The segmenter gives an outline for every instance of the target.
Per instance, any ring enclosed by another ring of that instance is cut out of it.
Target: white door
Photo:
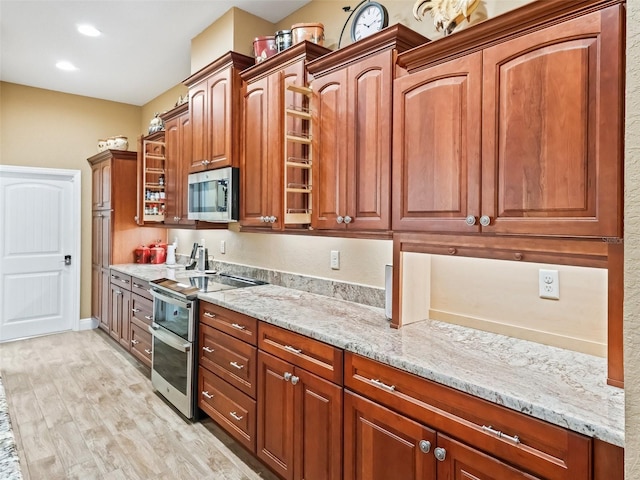
[[[22,338],[79,328],[80,196],[80,172],[76,170],[64,170],[0,165],[0,342]]]

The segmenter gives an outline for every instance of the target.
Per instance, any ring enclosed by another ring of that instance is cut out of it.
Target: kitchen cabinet
[[[130,329],[131,307],[131,297],[130,284],[131,280],[129,276],[112,271],[111,276],[110,296],[111,304],[110,308],[111,312],[111,316],[109,330],[111,337],[127,350],[130,350]]]
[[[137,152],[113,150],[106,150],[87,159],[92,168],[92,256],[92,316],[100,327],[108,333],[110,329],[111,312],[110,281],[109,265],[121,263],[132,263],[134,259],[134,250],[138,245],[160,239],[166,240],[166,229],[147,226],[142,227],[137,225],[136,213],[137,207]]]
[[[200,307],[198,371],[199,393],[198,406],[232,436],[251,452],[255,453],[256,435],[257,350],[256,346],[257,330],[257,323],[255,319],[201,300]]]
[[[424,478],[533,479],[537,478],[556,479],[591,478],[593,466],[592,439],[548,423],[363,357],[347,352],[345,358],[345,478],[383,478],[374,476],[351,476],[367,468],[358,454],[368,448],[381,448],[369,435],[368,429],[374,430],[381,442],[398,452],[410,465],[407,478]],[[433,467],[422,464],[434,460],[437,476],[433,476]],[[430,459],[424,459],[417,450],[428,455]],[[422,440],[430,441],[430,449],[424,444]]]
[[[137,219],[139,225],[158,223],[164,221],[166,194],[166,162],[165,131],[161,131],[139,138],[138,167],[138,202]]]
[[[183,81],[189,89],[189,113],[191,128],[191,146],[184,153],[190,153],[188,164],[189,173],[227,166],[239,166],[240,146],[237,141],[239,137],[241,116],[240,111],[241,106],[240,95],[241,84],[239,72],[254,64],[254,59],[234,52],[229,52]]]
[[[398,57],[398,63],[409,72],[394,81],[393,231],[457,232],[582,237],[622,237],[622,156],[624,8],[612,2],[600,10],[555,1],[546,10],[535,4],[493,21],[512,33],[505,39],[497,28],[478,29],[471,49],[471,31],[458,39],[446,38],[436,46],[425,45]],[[530,25],[516,26],[524,17]],[[472,51],[464,55],[461,43]]]
[[[259,326],[258,377],[258,399],[257,456],[284,479],[335,480],[342,478],[342,393],[341,378],[342,352],[330,346],[262,322]],[[314,369],[316,374],[306,369]],[[334,383],[339,378],[341,383]]]
[[[241,136],[243,144],[240,167],[241,177],[240,224],[243,228],[254,227],[264,230],[281,230],[285,229],[283,197],[284,193],[284,142],[285,129],[289,130],[299,119],[284,115],[284,105],[300,106],[302,101],[294,91],[284,88],[291,84],[303,87],[308,83],[305,63],[330,51],[316,44],[304,41],[242,72],[242,115]],[[299,224],[292,228],[302,228]]]
[[[133,277],[131,279],[131,299],[130,320],[129,325],[130,353],[146,366],[151,368],[152,338],[149,328],[152,322],[153,308],[153,302],[152,297],[149,291],[149,282]]]
[[[311,86],[315,94],[313,147],[315,160],[313,167],[313,207],[312,222],[314,229],[388,232],[391,227],[391,144],[392,88],[397,54],[430,40],[404,26],[398,24],[379,33],[309,63],[308,70],[313,76]]]

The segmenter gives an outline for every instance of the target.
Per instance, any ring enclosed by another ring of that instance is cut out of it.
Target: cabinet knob
[[[278,217],[272,216],[269,217],[269,222],[273,224],[276,222],[277,218]]]
[[[451,247],[448,249],[448,253],[451,255],[455,255],[457,253],[457,249],[453,247]]]
[[[476,224],[476,217],[472,215],[470,215],[465,218],[465,222],[468,226],[472,226]]]
[[[135,216],[134,217],[134,221],[137,222],[138,222],[139,218],[137,215]]]
[[[296,385],[299,381],[299,377],[295,376],[292,376],[291,379],[291,383],[292,385]]]
[[[352,222],[352,218],[348,215],[344,217],[344,223],[347,224],[351,223]]]
[[[491,218],[488,216],[484,215],[480,217],[480,224],[485,227],[490,225],[491,221]]]
[[[446,457],[446,451],[444,448],[440,447],[436,447],[434,450],[434,455],[438,461],[444,461]]]
[[[289,381],[291,379],[292,375],[293,374],[289,372],[285,372],[283,376],[283,377],[285,381]]]
[[[344,217],[340,216],[339,215],[336,219],[336,222],[339,224],[343,223],[344,219]]]
[[[266,217],[262,216],[261,215],[259,219],[260,221],[260,222],[264,223],[266,221]]]
[[[422,453],[429,453],[429,452],[431,448],[431,442],[430,442],[426,440],[421,440],[419,443],[419,448]]]

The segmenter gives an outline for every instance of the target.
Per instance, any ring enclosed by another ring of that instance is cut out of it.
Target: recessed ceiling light
[[[97,29],[91,25],[86,24],[82,24],[77,26],[77,29],[81,34],[92,37],[96,37],[101,35],[101,32]]]
[[[76,68],[71,62],[67,61],[60,61],[56,63],[56,67],[62,70],[69,71],[77,70],[77,66]]]

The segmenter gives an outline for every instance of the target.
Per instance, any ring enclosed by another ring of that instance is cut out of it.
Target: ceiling
[[[311,0],[139,0],[132,1],[100,0],[65,1],[0,0],[0,80],[8,82],[136,105],[142,105],[176,85],[190,75],[190,40],[234,6],[274,23],[278,22]],[[94,38],[79,34],[76,25],[90,23],[103,33]],[[54,65],[60,60],[70,61],[78,68],[74,71],[61,71]]]

